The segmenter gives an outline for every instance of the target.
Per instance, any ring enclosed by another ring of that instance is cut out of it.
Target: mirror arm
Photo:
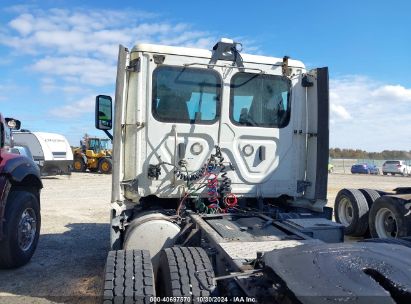
[[[103,130],[108,137],[112,140],[113,140],[113,137],[111,133],[106,130]]]

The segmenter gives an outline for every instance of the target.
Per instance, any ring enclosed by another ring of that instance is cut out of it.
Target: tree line
[[[363,150],[357,149],[348,149],[332,148],[328,151],[331,158],[336,158],[359,159],[368,159],[385,160],[390,159],[407,160],[411,160],[411,151],[389,150],[385,150],[381,152],[368,152]]]

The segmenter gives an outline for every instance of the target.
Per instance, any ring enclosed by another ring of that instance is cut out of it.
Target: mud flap
[[[301,303],[311,303],[316,304],[329,303],[411,303],[411,248],[403,246],[388,244],[364,243],[353,243],[349,244],[332,244],[306,245],[274,251],[265,254],[263,258],[266,266],[270,268],[275,274],[276,278],[290,293],[291,298],[297,299]]]

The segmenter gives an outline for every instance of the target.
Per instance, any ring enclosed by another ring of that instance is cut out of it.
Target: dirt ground
[[[98,303],[96,296],[100,292],[102,281],[102,276],[109,243],[109,232],[108,228],[110,195],[111,191],[111,175],[103,175],[87,173],[73,173],[71,177],[64,176],[44,178],[43,182],[44,188],[41,194],[41,213],[42,217],[41,234],[37,249],[30,263],[23,267],[15,270],[5,271],[0,270],[0,303]],[[15,294],[18,298],[7,296]]]
[[[104,265],[108,250],[109,236],[108,226],[111,185],[111,176],[87,173],[73,173],[72,177],[43,178],[44,188],[41,195],[42,213],[42,223],[40,240],[36,251],[30,263],[25,266],[15,270],[0,270],[0,303],[99,303],[99,296],[101,292]],[[411,186],[411,177],[376,176],[333,174],[329,176],[328,199],[331,207],[338,191],[342,188],[370,188],[388,191],[400,186]]]

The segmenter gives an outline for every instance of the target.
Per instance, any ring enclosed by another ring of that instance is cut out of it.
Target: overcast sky
[[[411,1],[313,1],[178,1],[79,1],[75,0],[3,1],[0,16],[0,97],[1,111],[7,116],[12,116],[22,120],[22,126],[33,131],[47,131],[64,134],[74,146],[84,133],[104,136],[103,132],[94,129],[94,96],[100,94],[113,95],[118,43],[130,47],[139,42],[149,42],[210,49],[220,37],[229,37],[243,43],[245,52],[280,57],[287,55],[303,61],[309,68],[327,66],[330,70],[331,129],[330,140],[331,147],[364,149],[369,151],[394,150],[411,150],[411,79],[408,75],[411,68],[410,10]]]

